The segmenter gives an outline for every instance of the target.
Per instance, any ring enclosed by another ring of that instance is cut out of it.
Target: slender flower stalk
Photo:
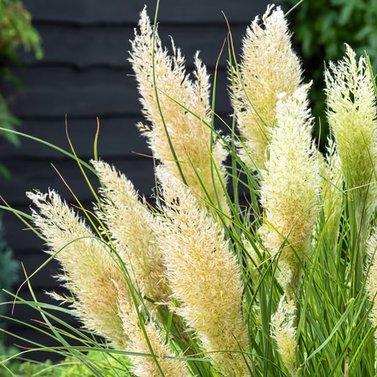
[[[330,139],[327,150],[327,154],[320,169],[321,179],[321,197],[323,212],[324,225],[322,229],[321,237],[325,240],[330,250],[334,250],[337,244],[340,223],[342,211],[343,195],[343,173],[342,173],[340,157],[335,148],[335,143]]]
[[[193,191],[196,197],[201,200],[210,200],[213,205],[226,209],[225,198],[221,181],[226,182],[223,164],[226,154],[224,149],[218,140],[214,139],[211,147],[211,131],[209,125],[211,121],[211,110],[209,96],[210,83],[206,68],[196,54],[194,61],[194,80],[190,79],[185,70],[185,62],[180,50],[173,45],[173,55],[169,55],[167,49],[163,48],[159,36],[153,30],[145,8],[141,14],[138,30],[132,43],[131,56],[130,60],[137,79],[144,115],[149,125],[139,124],[139,128],[147,138],[154,157],[162,162],[170,172],[176,177],[183,180]]]
[[[311,237],[315,226],[318,209],[318,201],[320,181],[319,170],[319,161],[311,137],[311,131],[312,123],[308,107],[307,92],[309,85],[300,87],[292,96],[283,96],[277,104],[277,125],[273,130],[270,148],[270,158],[266,165],[266,170],[263,174],[261,189],[262,204],[265,211],[265,220],[260,231],[265,245],[272,255],[278,255],[279,272],[278,278],[289,299],[292,299],[299,284],[299,277],[302,266],[310,255],[311,251]]]
[[[200,207],[192,192],[165,169],[160,168],[157,173],[162,185],[165,204],[162,209],[163,213],[160,225],[157,230],[159,244],[165,255],[167,274],[174,295],[182,305],[176,310],[186,321],[191,328],[196,331],[204,349],[217,367],[228,377],[242,377],[250,375],[248,364],[249,358],[246,354],[249,350],[247,331],[242,312],[242,284],[239,268],[235,259],[232,255],[224,238],[223,230],[213,218],[204,209]]]
[[[162,256],[152,228],[155,219],[144,203],[140,202],[138,195],[130,181],[113,167],[101,161],[91,161],[103,185],[101,189],[103,211],[96,211],[106,224],[108,228],[116,249],[125,264],[134,284],[148,300],[156,303],[167,301],[171,292],[166,280]]]
[[[366,240],[370,218],[376,207],[377,201],[376,169],[375,164],[377,160],[377,128],[376,117],[377,113],[375,93],[373,83],[365,57],[357,60],[355,52],[348,46],[346,46],[346,53],[343,59],[336,64],[330,62],[330,67],[325,73],[329,124],[335,137],[338,152],[340,157],[346,188],[355,211],[355,218],[358,232],[362,243]]]
[[[262,18],[261,24],[258,16],[247,30],[243,43],[242,60],[236,72],[231,72],[237,76],[232,80],[232,101],[243,142],[240,150],[242,158],[247,166],[253,169],[259,169],[264,168],[268,152],[267,147],[271,139],[273,128],[277,125],[276,112],[276,105],[278,101],[278,94],[283,92],[290,96],[297,89],[302,81],[302,72],[299,60],[291,46],[291,35],[283,11],[278,7],[269,6]]]
[[[49,249],[48,253],[58,260],[63,270],[58,278],[74,296],[72,307],[76,316],[82,321],[87,328],[104,337],[117,347],[124,348],[128,340],[127,336],[123,332],[122,321],[118,314],[118,296],[114,284],[115,282],[120,289],[127,290],[122,273],[110,252],[110,248],[97,238],[77,215],[64,203],[56,192],[50,190],[46,195],[39,192],[29,192],[28,196],[33,202],[36,207],[33,211],[34,222],[45,238]]]
[[[135,353],[139,353],[141,355],[129,356],[133,362],[132,372],[138,377],[159,377],[163,375],[167,377],[183,377],[189,375],[184,362],[177,359],[175,355],[164,342],[159,332],[156,328],[153,322],[149,322],[144,325],[144,331],[142,328],[134,305],[128,294],[123,290],[119,290],[119,314],[122,319],[124,333],[127,334],[130,340],[128,344],[128,350]],[[155,359],[151,355],[152,351]]]

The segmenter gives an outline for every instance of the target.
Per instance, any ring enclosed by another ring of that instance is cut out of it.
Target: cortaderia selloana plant
[[[219,118],[211,104],[211,78],[197,53],[194,58],[193,72],[187,72],[183,55],[173,42],[170,50],[162,45],[156,21],[152,24],[144,8],[131,45],[130,59],[138,85],[145,123],[137,125],[147,140],[155,162],[156,187],[152,198],[142,198],[126,175],[96,156],[89,164],[72,153],[89,185],[88,173],[94,173],[101,183],[98,192],[91,186],[94,197],[94,210],[85,209],[78,200],[75,210],[53,190],[46,193],[32,191],[27,194],[32,202],[32,229],[45,240],[50,259],[56,259],[61,267],[58,279],[66,289],[66,295],[50,294],[62,303],[56,307],[14,296],[13,304],[28,305],[40,312],[45,326],[39,330],[46,334],[46,326],[60,346],[48,349],[78,360],[96,376],[176,377],[193,376],[212,377],[377,376],[376,338],[377,315],[376,208],[377,116],[375,79],[367,56],[358,57],[346,44],[344,59],[330,63],[325,73],[328,120],[331,128],[326,151],[319,151],[311,130],[316,121],[312,116],[308,99],[311,83],[304,82],[301,64],[293,49],[286,16],[279,7],[269,6],[264,15],[253,20],[244,37],[241,59],[236,56],[230,29],[228,33],[228,59],[229,91],[234,111],[231,124]],[[86,351],[103,352],[115,358],[111,365],[93,363],[86,356]],[[84,326],[77,330],[59,318],[60,311],[75,316]],[[119,354],[129,357],[127,363],[117,362]],[[13,211],[28,224],[28,215]],[[219,123],[228,130],[219,132]],[[33,344],[35,350],[47,348]]]

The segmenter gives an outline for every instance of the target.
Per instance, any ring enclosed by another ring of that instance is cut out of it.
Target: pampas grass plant
[[[145,123],[137,125],[146,137],[156,163],[155,202],[140,197],[126,175],[95,156],[90,164],[79,159],[74,151],[61,151],[76,161],[89,185],[88,174],[94,173],[100,180],[99,194],[91,187],[94,197],[94,211],[83,208],[78,200],[78,210],[74,210],[53,189],[45,194],[33,191],[27,194],[32,202],[32,216],[9,208],[46,241],[50,258],[58,260],[61,268],[58,278],[70,294],[63,297],[50,293],[63,304],[54,306],[35,301],[27,301],[9,292],[11,304],[29,306],[40,313],[45,325],[38,330],[49,335],[60,345],[54,348],[32,343],[33,349],[20,352],[22,357],[35,350],[43,350],[76,359],[96,376],[176,377],[319,376],[375,376],[377,372],[375,341],[377,277],[375,215],[377,200],[375,163],[377,158],[376,87],[372,70],[366,56],[357,57],[350,46],[346,46],[344,59],[330,64],[325,74],[328,118],[331,132],[326,153],[319,152],[311,133],[314,124],[307,95],[311,84],[303,82],[301,64],[291,45],[291,35],[285,15],[279,7],[269,6],[265,14],[253,21],[246,32],[240,62],[234,51],[231,29],[228,33],[229,90],[234,110],[231,124],[219,119],[228,129],[226,136],[217,130],[217,114],[211,104],[211,80],[197,54],[194,58],[194,73],[186,73],[184,57],[173,42],[171,50],[161,45],[156,20],[152,24],[144,8],[131,45],[130,57],[140,94]],[[114,359],[110,366],[92,363],[86,351],[105,353]],[[84,326],[78,330],[58,318],[61,312],[76,316]],[[119,355],[128,356],[127,363],[117,362]],[[34,295],[28,276],[26,282]]]

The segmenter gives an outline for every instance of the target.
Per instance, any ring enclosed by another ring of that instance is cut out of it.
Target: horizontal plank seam
[[[127,21],[82,21],[51,19],[44,19],[37,17],[33,17],[33,25],[36,26],[63,26],[80,28],[89,27],[128,27],[137,28],[137,19],[133,22]],[[168,21],[160,21],[159,24],[164,27],[166,26],[173,27],[177,27],[181,26],[188,27],[194,27],[198,26],[211,28],[212,27],[226,26],[225,20],[219,21],[206,21],[197,21],[193,22],[187,21],[178,21],[174,22]],[[245,27],[251,23],[252,19],[248,20],[240,21],[233,21],[229,18],[229,22],[231,26],[237,26],[235,27],[245,26]]]

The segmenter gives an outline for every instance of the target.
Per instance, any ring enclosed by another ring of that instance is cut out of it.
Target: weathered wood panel
[[[123,158],[134,157],[139,154],[150,154],[145,137],[144,139],[135,125],[144,118],[139,117],[120,117],[113,116],[100,119],[100,130],[98,144],[98,149],[99,155],[103,158]],[[41,139],[67,150],[70,150],[65,129],[65,122],[64,117],[47,119],[43,117],[39,119],[24,119],[20,131]],[[96,129],[96,118],[76,118],[68,117],[67,121],[69,136],[79,156],[83,158],[89,158],[93,156],[93,145]],[[44,146],[37,142],[26,138],[22,138],[22,147],[15,147],[0,140],[0,148],[3,154],[7,156],[7,159],[14,158],[23,158],[28,159],[31,155],[34,159],[39,158],[55,158],[62,157],[61,153],[49,147]]]
[[[28,161],[22,159],[10,161],[7,165],[14,173],[11,180],[3,182],[1,188],[1,195],[11,204],[17,206],[28,202],[24,192],[33,189],[37,189],[44,192],[50,188],[54,188],[70,201],[72,196],[59,176],[51,165],[53,164],[69,185],[71,189],[80,200],[87,201],[92,199],[91,193],[80,171],[75,162],[64,159],[60,160],[48,161],[42,159],[32,160],[30,157]],[[118,169],[125,173],[135,186],[142,193],[149,194],[154,184],[153,171],[153,160],[150,158],[144,158],[138,157],[119,160],[108,160],[116,165]],[[89,177],[95,185],[97,180],[93,173],[88,172]]]
[[[6,160],[21,159],[36,160],[42,158],[60,159],[64,158],[62,152],[33,139],[28,138],[28,136],[38,138],[53,145],[61,148],[68,152],[71,152],[65,127],[65,120],[62,116],[58,121],[55,117],[41,117],[40,119],[31,117],[22,119],[22,125],[18,130],[26,135],[21,138],[21,147],[15,147],[0,139],[0,150],[2,156],[6,156]],[[102,159],[117,159],[134,158],[138,156],[151,156],[151,152],[148,146],[146,137],[142,136],[136,125],[141,121],[148,123],[140,116],[121,117],[113,116],[98,118],[99,122],[98,153]],[[92,117],[86,118],[67,117],[68,135],[78,155],[83,159],[93,158],[94,148],[94,141],[97,125],[97,118]],[[216,128],[227,134],[231,124],[231,119],[228,113],[217,113],[215,121]]]
[[[150,16],[153,17],[156,1],[154,0],[113,0],[109,1],[97,0],[25,0],[24,2],[33,15],[36,21],[65,22],[75,22],[80,24],[93,23],[135,23],[138,18],[139,13],[143,8],[145,3],[148,7]],[[267,2],[264,0],[253,1],[237,0],[230,1],[224,0],[193,0],[189,1],[183,0],[161,0],[160,5],[159,18],[160,22],[189,23],[204,23],[223,22],[224,18],[222,12],[224,12],[231,22],[248,22],[258,14],[265,11]]]
[[[81,72],[67,67],[35,67],[18,72],[25,88],[16,91],[8,89],[9,94],[12,99],[10,108],[19,117],[62,117],[65,113],[69,116],[94,117],[113,116],[139,116],[141,107],[135,79],[128,76],[132,72],[124,70],[113,70],[102,68],[95,68]],[[216,112],[231,112],[230,103],[228,95],[228,79],[225,71],[218,71]]]
[[[124,69],[129,68],[130,64],[128,60],[129,56],[130,42],[134,34],[132,26],[97,26],[77,27],[70,25],[43,25],[37,25],[38,30],[41,34],[45,51],[45,55],[43,61],[38,61],[30,54],[23,54],[23,61],[27,64],[44,65],[69,65],[78,69],[83,69],[95,66]],[[223,43],[228,31],[225,23],[217,25],[168,25],[162,24],[158,31],[165,46],[170,48],[171,44],[170,35],[174,38],[175,44],[180,47],[186,58],[188,66],[192,65],[194,53],[199,50],[201,57],[209,67],[214,67]],[[232,29],[232,34],[237,51],[238,50],[247,25],[235,25]],[[221,61],[221,66],[226,65],[227,52],[225,49]]]

